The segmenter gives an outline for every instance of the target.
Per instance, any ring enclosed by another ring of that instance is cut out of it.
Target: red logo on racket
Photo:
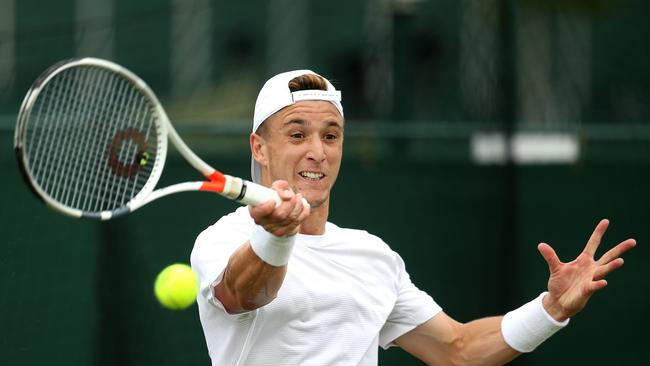
[[[147,145],[145,137],[141,132],[134,128],[128,128],[120,131],[114,136],[107,150],[109,161],[109,165],[115,174],[124,177],[131,177],[139,172],[143,167],[147,165],[150,157],[147,151]]]

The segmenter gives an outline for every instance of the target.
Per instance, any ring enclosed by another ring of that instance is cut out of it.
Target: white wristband
[[[261,259],[267,263],[277,267],[286,265],[288,263],[295,240],[295,235],[286,237],[278,237],[268,232],[261,226],[255,225],[252,231],[251,236],[249,241],[253,250]]]
[[[544,292],[535,299],[517,309],[507,313],[502,320],[501,327],[502,334],[507,344],[514,349],[523,353],[532,351],[556,332],[564,327],[569,323],[570,318],[560,323],[547,313],[543,306],[542,301],[547,292]]]

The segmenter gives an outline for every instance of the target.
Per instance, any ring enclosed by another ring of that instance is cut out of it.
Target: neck
[[[301,224],[300,229],[300,234],[311,235],[321,235],[325,233],[325,227],[327,220],[329,212],[329,199],[317,207],[312,207],[310,210],[310,214],[305,221]]]

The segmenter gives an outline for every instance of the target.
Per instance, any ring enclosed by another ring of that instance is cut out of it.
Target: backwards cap
[[[307,74],[311,74],[323,77],[310,70],[296,70],[279,74],[268,80],[261,89],[256,102],[254,115],[252,132],[256,132],[261,124],[272,115],[283,108],[300,101],[309,100],[319,100],[331,102],[343,117],[343,110],[341,102],[341,92],[336,90],[328,80],[324,78],[327,86],[327,91],[323,90],[303,90],[292,92],[289,88],[289,82],[296,77]],[[251,157],[251,170],[252,180],[257,183],[261,183],[261,169],[258,163]]]

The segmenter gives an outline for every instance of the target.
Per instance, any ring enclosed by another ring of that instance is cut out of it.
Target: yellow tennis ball
[[[198,290],[198,279],[196,275],[188,265],[177,263],[164,268],[158,275],[155,281],[154,288],[155,295],[159,302],[165,307],[171,309],[178,310],[187,308],[195,302]]]

